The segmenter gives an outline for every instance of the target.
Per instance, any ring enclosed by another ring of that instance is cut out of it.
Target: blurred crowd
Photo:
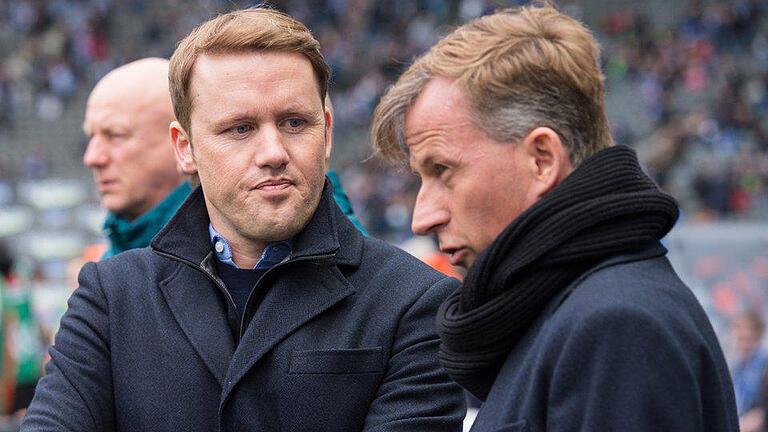
[[[630,2],[597,16],[586,14],[581,2],[560,2],[563,10],[590,23],[603,47],[603,61],[608,84],[610,116],[617,142],[637,148],[644,163],[660,185],[679,199],[687,217],[698,221],[725,218],[764,219],[768,214],[768,133],[764,124],[768,107],[768,2],[755,0],[705,2],[692,0],[667,12],[675,16],[672,26],[655,24],[653,13],[662,13]],[[373,159],[361,164],[368,155],[366,130],[371,113],[383,91],[412,59],[433,44],[450,26],[515,2],[481,0],[421,1],[327,0],[314,2],[287,0],[270,2],[308,24],[320,41],[333,72],[332,93],[337,116],[338,148],[352,156],[339,156],[343,179],[350,178],[352,199],[373,233],[394,240],[407,237],[415,181],[403,172],[384,169]],[[73,108],[81,110],[82,96],[100,76],[115,66],[145,55],[169,56],[179,38],[212,13],[249,6],[254,2],[201,0],[195,2],[131,0],[22,0],[0,3],[0,130],[11,131],[25,116],[52,120]],[[31,142],[22,162],[0,161],[8,176],[43,178],[55,160],[46,160]],[[82,141],[72,146],[75,152],[83,149]]]
[[[766,189],[768,174],[768,138],[765,119],[768,112],[768,32],[768,3],[760,1],[710,2],[690,1],[673,28],[654,30],[651,25],[652,16],[623,10],[602,18],[600,28],[603,33],[605,69],[609,84],[632,83],[638,87],[644,113],[651,120],[639,135],[626,121],[613,123],[619,142],[636,146],[642,151],[646,164],[662,187],[672,192],[697,219],[709,219],[723,216],[765,218],[768,213],[768,195]]]

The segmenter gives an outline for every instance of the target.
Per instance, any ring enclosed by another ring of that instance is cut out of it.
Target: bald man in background
[[[90,94],[85,112],[84,131],[88,138],[88,145],[82,161],[91,170],[101,198],[101,206],[109,212],[103,228],[109,240],[109,245],[102,259],[129,249],[146,247],[152,238],[167,222],[192,190],[176,166],[176,160],[168,135],[168,126],[175,120],[168,85],[168,59],[146,58],[116,68],[101,79]]]

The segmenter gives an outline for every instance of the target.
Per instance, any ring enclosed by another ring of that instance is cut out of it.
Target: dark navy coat
[[[334,204],[327,185],[318,208],[306,228],[294,238],[290,258],[267,272],[254,289],[266,293],[258,307],[245,308],[241,331],[233,333],[226,317],[229,304],[220,280],[214,276],[205,202],[200,188],[195,191],[151,244],[151,249],[132,250],[97,264],[87,264],[80,273],[80,286],[72,296],[50,353],[52,357],[22,426],[22,431],[335,431],[460,431],[465,410],[462,391],[439,366],[437,358],[438,342],[434,323],[437,306],[459,284],[390,245],[361,235]]]
[[[568,431],[672,432],[703,431],[720,432],[739,431],[731,380],[721,349],[705,313],[691,292],[679,279],[665,256],[666,251],[659,243],[640,254],[610,259],[588,272],[552,301],[520,342],[509,355],[476,419],[471,432]]]

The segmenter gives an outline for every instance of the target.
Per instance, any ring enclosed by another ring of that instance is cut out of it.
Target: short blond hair
[[[191,124],[190,118],[193,104],[189,89],[193,68],[198,57],[203,54],[234,53],[256,51],[296,52],[303,55],[311,62],[318,84],[321,101],[324,102],[328,87],[330,70],[321,53],[319,43],[304,24],[279,11],[261,6],[232,12],[218,16],[200,25],[181,41],[170,59],[169,80],[175,115],[182,127],[189,133]]]
[[[506,9],[474,20],[461,26],[440,41],[410,67],[384,96],[375,110],[371,133],[374,150],[390,161],[405,163],[408,157],[404,131],[404,118],[407,110],[433,77],[442,77],[455,80],[467,94],[476,124],[491,137],[501,142],[518,142],[536,127],[545,126],[554,130],[565,144],[574,167],[598,150],[613,144],[604,107],[604,78],[599,66],[599,46],[588,29],[579,22],[546,5]]]

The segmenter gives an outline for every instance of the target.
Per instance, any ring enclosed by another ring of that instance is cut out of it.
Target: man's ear
[[[327,105],[324,111],[324,117],[326,128],[326,139],[325,158],[327,162],[330,159],[333,141],[333,117],[332,110]]]
[[[191,142],[186,131],[183,128],[177,121],[172,121],[169,127],[169,130],[171,142],[174,148],[178,166],[183,174],[190,175],[197,173],[197,169],[192,150]]]
[[[557,133],[549,127],[538,127],[529,133],[523,140],[521,144],[521,149],[526,156],[527,166],[532,175],[532,183],[529,191],[530,199],[537,200],[544,196],[565,179],[573,170],[569,152]]]

